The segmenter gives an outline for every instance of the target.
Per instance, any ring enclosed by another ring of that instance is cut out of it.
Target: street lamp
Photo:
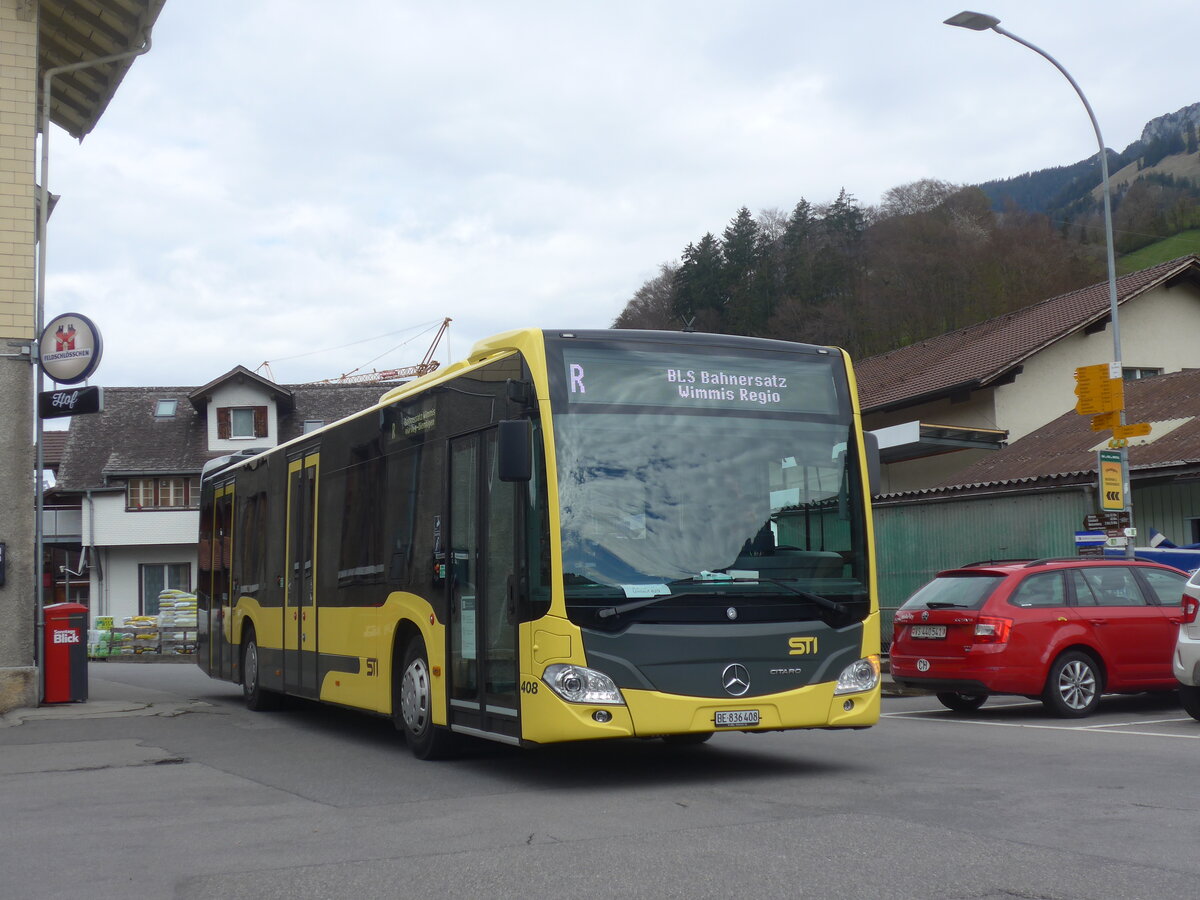
[[[1119,377],[1123,377],[1121,339],[1118,316],[1115,257],[1112,222],[1110,185],[1106,149],[1096,117],[1089,102],[1077,82],[1061,64],[1044,50],[999,26],[1000,20],[992,15],[969,11],[963,11],[945,20],[944,24],[977,31],[992,30],[1034,51],[1054,65],[1069,82],[1081,100],[1091,121],[1098,144],[1102,181],[1110,312],[1113,340],[1114,369]],[[1132,526],[1132,507],[1127,448],[1120,445],[1122,487]],[[1118,413],[1121,426],[1126,425],[1126,414],[1123,407]],[[1125,555],[1129,558],[1134,557],[1132,544],[1127,541]]]

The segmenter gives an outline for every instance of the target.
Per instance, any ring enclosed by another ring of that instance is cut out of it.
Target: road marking
[[[1183,716],[1165,719],[1138,721],[1123,723],[1102,723],[1085,726],[1084,727],[1092,729],[1141,726],[1177,722],[1186,722],[1190,720],[1191,716]]]
[[[924,720],[952,724],[970,724],[990,726],[1078,732],[1106,733],[1136,736],[1156,736],[1200,740],[1200,733],[1192,734],[1183,734],[1162,732],[1126,731],[1099,731],[1105,727],[1132,727],[1136,725],[1155,724],[1155,722],[1143,723],[1117,723],[1111,726],[1099,725],[1080,725],[1076,726],[1021,723],[954,718],[943,716],[932,717],[927,714],[937,710],[925,711]],[[922,711],[914,712],[882,713],[883,718],[910,718],[921,717]],[[1183,719],[1168,719],[1161,722],[1183,721]]]

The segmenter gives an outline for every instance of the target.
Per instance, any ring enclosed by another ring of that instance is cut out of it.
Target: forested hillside
[[[871,355],[983,320],[1104,278],[1102,256],[1095,248],[1070,241],[1043,216],[1020,212],[996,213],[981,190],[928,180],[890,189],[878,208],[863,206],[843,190],[832,204],[814,205],[803,199],[788,213],[768,210],[755,217],[745,207],[737,212],[719,237],[710,233],[684,248],[679,262],[663,264],[658,275],[642,286],[614,322],[614,327],[678,329],[690,325],[698,330],[752,335],[842,346],[858,357]]]
[[[834,202],[817,206],[802,198],[790,212],[738,210],[720,236],[709,233],[684,247],[679,260],[662,264],[658,275],[643,284],[613,323],[618,328],[682,328],[762,336],[842,346],[858,357],[873,355],[980,321],[1104,279],[1106,270],[1099,162],[1094,158],[971,188],[929,179],[889,190],[878,207],[864,206],[843,189]],[[1148,122],[1140,138],[1119,155],[1108,150],[1113,200],[1114,242],[1119,256],[1200,225],[1200,103]]]

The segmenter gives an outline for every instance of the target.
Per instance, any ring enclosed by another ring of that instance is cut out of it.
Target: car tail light
[[[1200,610],[1200,599],[1185,594],[1182,600],[1183,615],[1182,620],[1184,624],[1191,624],[1196,622],[1198,613]]]
[[[991,643],[998,644],[1007,642],[1013,620],[1007,618],[979,616],[976,622],[975,629],[975,643]]]

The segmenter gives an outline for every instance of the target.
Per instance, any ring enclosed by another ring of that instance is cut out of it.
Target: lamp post
[[[1069,82],[1084,105],[1093,127],[1098,145],[1101,171],[1106,245],[1110,316],[1112,329],[1114,369],[1119,377],[1123,377],[1121,340],[1118,313],[1114,241],[1113,236],[1110,188],[1106,149],[1098,122],[1090,104],[1079,85],[1067,70],[1052,56],[1037,46],[1001,27],[998,18],[989,14],[967,11],[963,11],[945,20],[944,24],[977,31],[992,30],[1030,49],[1050,62]],[[1126,508],[1129,512],[1132,526],[1132,505],[1127,448],[1123,444],[1119,449],[1121,461],[1121,476]],[[1134,557],[1132,544],[1127,541],[1125,551],[1126,558]],[[1126,425],[1126,414],[1123,407],[1118,413],[1121,426]]]

